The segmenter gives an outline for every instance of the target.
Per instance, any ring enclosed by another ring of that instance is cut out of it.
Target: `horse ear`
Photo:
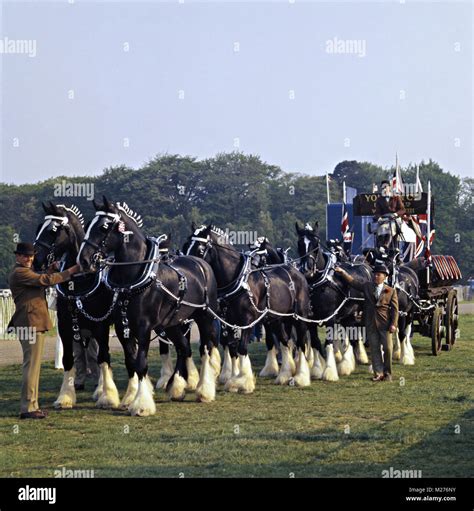
[[[193,221],[191,225],[191,230],[192,228],[193,233],[197,230],[197,226],[195,222]]]
[[[110,209],[110,204],[108,200],[105,196],[104,194],[103,197],[102,195],[104,205],[107,210]]]
[[[43,208],[46,213],[50,213],[50,208],[43,202],[41,203]]]
[[[92,202],[95,209],[97,211],[99,210],[101,206],[97,203],[95,199],[93,199]]]
[[[314,231],[317,233],[319,233],[319,221],[315,221],[314,226]]]
[[[50,211],[54,214],[60,216],[60,213],[55,204],[54,204],[50,201],[49,200],[50,207]]]
[[[170,241],[172,237],[172,233],[170,231],[168,234],[167,240]]]
[[[296,231],[299,235],[300,234],[302,233],[302,229],[300,227],[298,222],[296,220],[295,225]]]

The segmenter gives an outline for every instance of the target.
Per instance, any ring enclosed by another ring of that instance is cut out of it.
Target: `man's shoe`
[[[384,376],[382,375],[377,375],[372,378],[373,383],[374,382],[377,382],[384,381]]]
[[[77,391],[81,391],[85,390],[85,385],[83,384],[74,384],[75,390]]]
[[[47,414],[46,413],[41,411],[42,410],[35,410],[37,411],[21,413],[20,416],[20,420],[27,419],[41,419],[46,418]]]

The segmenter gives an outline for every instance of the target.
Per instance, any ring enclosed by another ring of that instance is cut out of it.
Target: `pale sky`
[[[269,2],[84,2],[2,2],[0,46],[8,39],[35,41],[35,55],[1,53],[1,181],[11,183],[35,182],[56,175],[96,175],[109,166],[123,164],[136,168],[158,153],[167,152],[206,158],[222,151],[238,150],[259,155],[267,162],[281,166],[283,170],[317,174],[330,173],[341,159],[368,161],[384,166],[393,165],[397,150],[402,166],[432,157],[447,171],[464,176],[473,175],[473,38],[473,3],[437,2]],[[329,41],[335,41],[345,53],[329,53]],[[349,41],[357,41],[359,54],[350,53]]]

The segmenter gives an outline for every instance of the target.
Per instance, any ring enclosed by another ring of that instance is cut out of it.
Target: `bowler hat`
[[[376,264],[374,268],[374,273],[384,273],[387,275],[389,275],[389,271],[387,268],[385,264]]]
[[[25,242],[22,242],[18,243],[15,251],[14,252],[15,254],[24,255],[30,256],[35,255],[36,252],[33,244],[31,243]]]

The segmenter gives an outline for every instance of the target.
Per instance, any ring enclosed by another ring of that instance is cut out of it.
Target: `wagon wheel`
[[[443,318],[442,309],[437,305],[432,316],[431,328],[432,348],[432,352],[434,356],[438,355],[442,348],[442,338]]]
[[[450,290],[448,294],[446,309],[445,323],[446,333],[446,342],[449,346],[453,346],[456,340],[456,333],[458,326],[458,307],[457,292],[454,290]]]

